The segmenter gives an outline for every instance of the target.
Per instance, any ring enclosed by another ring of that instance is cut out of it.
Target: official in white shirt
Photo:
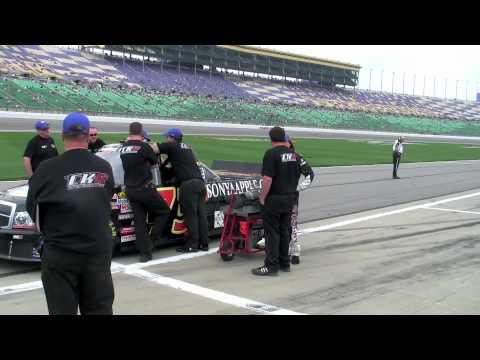
[[[405,138],[401,136],[395,142],[393,146],[393,179],[400,179],[397,174],[398,169],[403,151],[403,144],[405,140]]]

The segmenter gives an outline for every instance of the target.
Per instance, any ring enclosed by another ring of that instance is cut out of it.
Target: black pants
[[[151,233],[153,239],[156,239],[162,235],[169,218],[170,210],[164,200],[154,187],[153,185],[147,187],[133,188],[126,187],[126,195],[132,207],[134,215],[136,242],[137,249],[141,255],[152,256],[153,244],[149,238],[147,232],[147,225],[146,220],[147,216],[147,212],[155,216],[154,224]]]
[[[393,155],[393,177],[397,177],[397,173],[401,158],[401,155],[397,153],[394,152]]]
[[[41,277],[50,315],[76,315],[79,308],[82,315],[113,315],[114,288],[110,269],[111,263],[111,253],[97,255],[81,254],[46,245],[43,250],[41,268]]]
[[[272,270],[276,271],[281,267],[285,267],[290,265],[289,248],[290,240],[291,214],[295,199],[295,195],[269,195],[266,200],[265,205],[262,210],[262,214],[265,238],[265,266]]]
[[[207,224],[205,200],[206,194],[206,189],[204,181],[200,179],[191,179],[182,182],[180,186],[179,202],[184,216],[186,225],[188,230],[189,236],[185,245],[186,247],[197,248],[201,245],[208,245],[208,228]]]

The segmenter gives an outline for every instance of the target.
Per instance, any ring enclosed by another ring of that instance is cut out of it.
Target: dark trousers
[[[41,277],[50,315],[77,315],[79,308],[82,315],[113,315],[114,288],[110,269],[111,263],[111,253],[98,255],[82,254],[76,253],[46,245],[43,250],[41,268]]]
[[[191,179],[183,182],[180,186],[179,202],[184,216],[189,235],[185,247],[197,248],[201,245],[208,245],[208,231],[205,200],[206,194],[206,187],[204,181],[200,179]]]
[[[276,271],[281,267],[286,267],[290,265],[289,249],[290,239],[291,215],[295,199],[295,195],[268,195],[265,204],[262,210],[262,215],[265,238],[265,266],[272,270]]]
[[[393,155],[393,177],[397,177],[397,173],[401,158],[401,155],[397,153],[394,152]]]
[[[163,233],[169,217],[170,210],[164,200],[154,187],[152,184],[151,186],[136,188],[126,188],[126,195],[132,207],[134,215],[136,242],[137,249],[141,255],[152,256],[153,244],[149,238],[147,232],[147,225],[146,221],[147,217],[147,212],[155,216],[154,224],[151,232],[153,240],[160,237]]]

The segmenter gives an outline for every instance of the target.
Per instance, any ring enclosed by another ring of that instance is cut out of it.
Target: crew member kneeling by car
[[[186,144],[182,142],[183,138],[182,132],[178,129],[173,128],[165,133],[166,139],[166,143],[157,144],[159,153],[168,155],[168,158],[172,165],[176,175],[176,186],[180,188],[179,195],[179,201],[185,220],[189,236],[184,246],[177,248],[177,252],[196,252],[197,250],[208,251],[208,231],[206,215],[205,201],[207,193],[205,183],[203,179],[199,168],[197,164],[197,160],[191,148]]]
[[[151,233],[154,240],[162,235],[169,216],[170,210],[164,200],[160,195],[152,182],[152,177],[151,166],[157,164],[157,158],[154,151],[150,145],[144,141],[143,130],[142,124],[138,122],[132,122],[129,127],[129,136],[120,149],[120,155],[124,170],[124,182],[126,186],[126,194],[132,208],[134,215],[136,242],[137,247],[140,253],[140,262],[146,262],[152,260],[153,242],[148,238],[146,220],[147,212],[155,216],[154,224]]]
[[[45,239],[41,255],[42,262],[41,276],[48,306],[48,310],[51,315],[76,315],[79,307],[81,315],[101,314],[108,315],[113,314],[114,289],[110,270],[113,244],[111,231],[109,227],[114,180],[111,166],[108,162],[92,154],[87,147],[88,143],[89,119],[82,113],[71,113],[63,121],[63,139],[65,151],[62,155],[42,162],[30,179],[26,205],[28,213],[36,222]]]
[[[290,271],[290,258],[289,254],[290,234],[290,229],[292,210],[296,200],[296,192],[298,181],[300,177],[300,164],[296,153],[291,149],[285,139],[285,131],[280,127],[273,127],[269,133],[272,144],[272,148],[266,151],[263,159],[262,172],[263,179],[262,190],[259,201],[263,207],[262,215],[265,237],[265,261],[263,266],[253,269],[252,273],[259,276],[278,275],[279,269],[283,271]]]

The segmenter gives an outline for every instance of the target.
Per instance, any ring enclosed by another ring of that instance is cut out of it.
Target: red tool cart
[[[261,207],[257,199],[248,206],[243,202],[241,206],[237,206],[237,195],[230,195],[229,204],[224,214],[224,225],[220,240],[219,248],[218,252],[224,261],[231,261],[237,253],[246,255],[265,250],[263,248],[259,249],[256,248],[257,244],[264,236],[263,225],[261,214]]]

